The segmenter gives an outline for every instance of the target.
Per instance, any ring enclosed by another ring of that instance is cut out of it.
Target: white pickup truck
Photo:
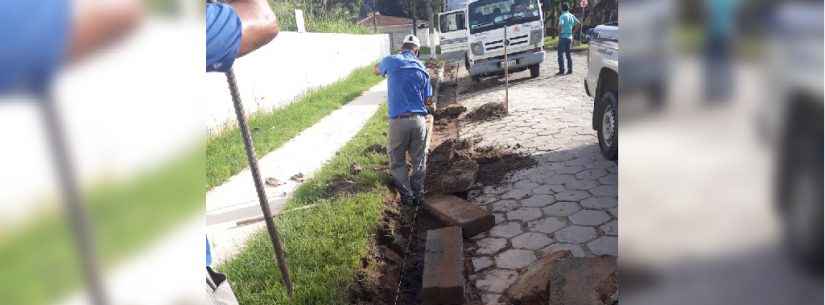
[[[823,72],[823,2],[785,3],[776,8],[769,23],[771,27],[767,36],[763,72],[767,93],[756,109],[759,135],[764,136],[776,154],[775,163],[775,203],[782,221],[785,242],[790,253],[812,271],[822,272],[823,242],[823,110],[825,76]]]
[[[539,0],[448,0],[444,9],[453,9],[439,14],[441,55],[444,59],[455,61],[464,61],[466,67],[473,80],[477,81],[483,77],[504,74],[505,29],[508,43],[507,51],[509,70],[515,72],[529,69],[532,78],[540,75],[540,65],[546,56],[543,47],[544,29],[543,14]]]
[[[599,25],[588,32],[589,47],[588,54],[588,71],[584,82],[586,93],[594,99],[592,126],[597,132],[601,152],[608,160],[616,160],[618,156],[618,126],[619,70],[619,44],[618,40],[619,30],[617,25]]]

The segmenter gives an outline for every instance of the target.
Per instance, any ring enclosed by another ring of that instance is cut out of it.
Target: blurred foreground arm
[[[270,42],[278,33],[277,19],[272,12],[266,0],[235,0],[227,4],[223,3],[211,3],[206,6],[206,58],[207,72],[227,72],[232,66],[236,58],[247,54]]]
[[[45,90],[57,72],[65,64],[75,62],[84,57],[124,36],[139,23],[143,15],[141,0],[111,0],[107,1],[85,0],[12,0],[3,2],[3,10],[0,10],[0,28],[2,32],[3,41],[0,45],[0,81],[0,94],[17,91],[37,92]]]
[[[123,37],[139,24],[143,16],[143,6],[141,0],[111,0],[107,1],[85,0],[74,0],[72,6],[73,10],[70,38],[67,55],[69,62],[74,62],[95,51]]]

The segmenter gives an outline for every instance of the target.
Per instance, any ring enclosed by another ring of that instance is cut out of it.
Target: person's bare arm
[[[379,64],[375,64],[374,67],[373,71],[375,75],[383,76],[383,75],[380,70]]]
[[[71,21],[71,30],[67,56],[68,62],[76,62],[89,54],[118,40],[123,37],[139,24],[143,16],[143,5],[141,0],[112,0],[108,1],[86,0],[74,0],[72,4],[73,14]]]
[[[267,0],[234,0],[226,2],[233,7],[240,18],[243,27],[241,44],[238,57],[243,56],[257,49],[273,40],[277,35],[279,31],[277,20]]]

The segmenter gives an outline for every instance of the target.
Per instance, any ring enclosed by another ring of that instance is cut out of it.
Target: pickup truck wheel
[[[618,157],[618,102],[616,93],[612,91],[605,91],[599,98],[600,109],[599,114],[599,127],[597,131],[600,149],[605,158],[612,160],[616,160]]]
[[[780,152],[778,168],[779,174],[777,202],[782,221],[785,243],[792,256],[808,270],[815,270],[822,271],[823,239],[823,188],[823,174],[821,170],[823,163],[823,155],[822,112],[821,108],[817,111],[810,109],[798,109],[789,118],[783,137]],[[814,265],[818,268],[808,268]]]
[[[535,64],[529,67],[530,73],[531,78],[536,78],[540,76],[540,64]]]

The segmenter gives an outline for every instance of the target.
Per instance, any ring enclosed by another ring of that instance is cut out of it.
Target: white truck
[[[592,121],[592,128],[596,130],[601,152],[607,159],[614,160],[618,159],[618,130],[619,66],[619,44],[618,40],[619,30],[617,25],[599,25],[588,32],[589,47],[587,60],[588,64],[588,71],[584,82],[586,94],[594,98],[594,105]]]
[[[504,74],[505,28],[508,42],[507,53],[510,72],[517,72],[529,69],[532,78],[540,75],[540,65],[546,56],[543,49],[544,27],[543,15],[539,0],[447,0],[445,4],[445,12],[439,15],[441,55],[448,61],[463,61],[472,79],[476,82],[483,77]]]

